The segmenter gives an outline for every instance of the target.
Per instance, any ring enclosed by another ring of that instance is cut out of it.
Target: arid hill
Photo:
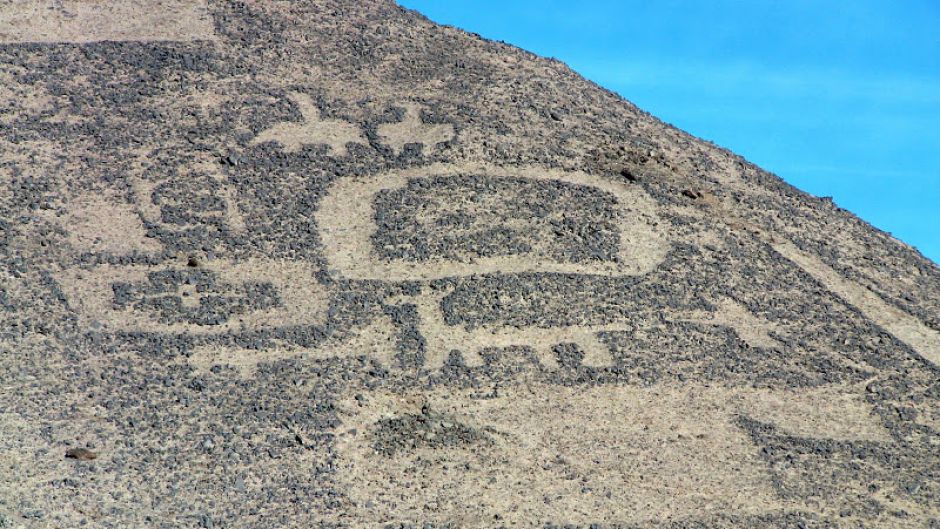
[[[386,0],[234,1],[212,0],[2,0],[0,18],[0,528],[497,528],[940,528],[940,267],[829,201],[808,195],[725,150],[677,130],[549,59],[431,22]]]

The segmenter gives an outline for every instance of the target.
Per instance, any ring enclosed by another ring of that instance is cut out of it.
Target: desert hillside
[[[575,74],[564,64],[432,22],[387,0],[114,0],[0,0],[0,527],[19,528],[524,528],[940,528],[940,267],[830,202],[804,193],[728,151],[679,131]]]

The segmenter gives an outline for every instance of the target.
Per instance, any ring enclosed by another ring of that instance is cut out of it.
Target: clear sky
[[[416,9],[437,22],[449,24],[562,60],[584,76],[612,90],[669,123],[735,151],[804,190],[819,196],[833,196],[836,203],[915,247],[936,262],[940,262],[940,0],[526,0],[399,0],[400,5]]]

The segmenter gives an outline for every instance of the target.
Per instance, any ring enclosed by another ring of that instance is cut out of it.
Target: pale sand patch
[[[778,241],[771,244],[776,251],[799,266],[827,288],[858,309],[867,317],[915,350],[919,354],[936,365],[940,365],[940,333],[928,327],[917,318],[887,303],[873,292],[843,277],[818,258],[800,250],[790,242]]]
[[[69,410],[65,418],[48,422],[44,431],[36,427],[36,418],[26,418],[16,413],[0,411],[0,515],[6,515],[9,522],[22,521],[20,509],[47,508],[41,502],[48,501],[50,494],[49,483],[75,474],[75,463],[64,457],[65,451],[70,446],[80,447],[90,441],[94,443],[99,462],[107,460],[111,451],[110,447],[119,434],[113,424],[106,419],[107,410],[97,405],[89,405],[80,398],[72,399],[67,398],[49,404],[60,410]],[[75,503],[66,501],[61,506],[66,516],[95,517],[101,516],[108,506],[96,502],[86,505],[88,510],[75,511]],[[62,527],[50,521],[48,525],[44,524],[12,525],[14,529],[41,527]]]
[[[737,414],[748,413],[798,431],[821,436],[876,432],[877,427],[864,404],[850,398],[831,400],[836,388],[795,393],[696,387],[657,387],[645,389],[621,387],[567,388],[553,385],[501,389],[498,398],[475,399],[469,390],[442,389],[423,395],[370,394],[363,406],[350,399],[339,406],[343,424],[337,438],[339,474],[349,490],[349,512],[359,524],[451,522],[462,528],[490,527],[497,512],[507,527],[530,527],[535,521],[552,520],[577,524],[625,522],[706,516],[710,513],[757,514],[781,508],[764,465],[746,433],[734,424]],[[461,447],[406,449],[392,456],[381,456],[372,447],[376,421],[406,414],[421,414],[423,405],[450,421],[474,427],[490,440]],[[776,407],[778,401],[790,402],[789,407]]]
[[[422,143],[427,151],[432,149],[435,145],[453,140],[456,136],[453,125],[448,123],[442,124],[430,124],[422,122],[420,115],[420,106],[412,103],[404,104],[405,114],[403,120],[397,123],[388,123],[380,125],[377,130],[382,142],[393,148],[396,153],[401,153],[407,143]]]
[[[57,472],[64,474],[67,470],[65,462],[58,460],[41,468],[35,465],[34,457],[37,450],[49,447],[35,426],[16,413],[0,412],[0,514],[8,515],[11,519],[18,507],[33,493],[34,489],[54,478]]]
[[[29,474],[28,465],[32,462],[28,456],[33,455],[21,449],[23,444],[38,446],[43,444],[35,427],[18,414],[10,412],[0,412],[0,438],[5,440],[0,446],[0,460],[3,464],[0,468],[0,487],[9,486],[18,481],[26,481]],[[7,496],[0,491],[0,497]]]
[[[0,43],[41,42],[73,42],[77,43],[101,41],[177,41],[210,40],[214,38],[214,26],[205,0],[0,0]]]
[[[123,198],[107,192],[85,192],[71,200],[62,226],[68,233],[68,240],[79,252],[105,252],[119,254],[159,252],[162,248],[158,241],[148,238],[140,218],[134,210],[132,205],[127,203]]]
[[[108,330],[210,334],[236,330],[249,330],[297,325],[319,324],[325,321],[328,304],[328,292],[314,278],[314,271],[307,263],[261,259],[240,262],[217,260],[207,262],[203,268],[218,273],[221,282],[233,285],[270,282],[275,288],[283,306],[240,314],[221,324],[203,326],[186,323],[161,323],[151,313],[128,308],[118,311],[114,306],[113,284],[118,282],[145,283],[148,272],[171,268],[185,268],[184,264],[158,267],[101,265],[90,270],[75,269],[61,272],[56,277],[71,307],[78,312],[84,327],[96,322]]]
[[[788,434],[799,436],[849,441],[858,440],[889,442],[893,439],[881,422],[879,417],[865,399],[863,386],[833,385],[810,389],[803,388],[792,390],[763,390],[737,389],[727,392],[730,403],[741,413],[759,421],[771,423]]]
[[[303,117],[303,123],[279,123],[261,132],[250,143],[254,145],[272,141],[279,143],[285,151],[289,153],[298,151],[305,144],[325,144],[330,147],[332,156],[345,156],[347,152],[347,143],[353,143],[368,144],[368,140],[364,137],[359,126],[340,119],[322,119],[320,111],[313,102],[309,95],[297,92],[290,92],[289,97],[298,107]]]
[[[651,271],[662,262],[670,247],[669,243],[654,225],[659,220],[655,201],[638,187],[621,185],[615,182],[584,173],[541,168],[495,167],[471,164],[439,164],[433,166],[411,169],[363,178],[343,178],[332,185],[315,215],[330,266],[346,277],[356,279],[419,280],[492,273],[548,272],[618,275],[639,275]],[[619,262],[570,263],[520,256],[501,256],[475,259],[471,262],[437,259],[416,263],[399,260],[379,260],[373,251],[371,238],[375,231],[373,199],[380,191],[401,188],[411,179],[441,176],[455,176],[463,174],[516,177],[559,181],[595,187],[612,194],[617,198],[619,208],[620,248]]]

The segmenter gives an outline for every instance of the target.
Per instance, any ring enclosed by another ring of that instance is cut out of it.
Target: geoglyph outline
[[[143,265],[99,265],[90,269],[77,269],[58,272],[56,278],[72,308],[77,311],[84,326],[114,331],[189,333],[196,335],[218,335],[233,331],[256,330],[294,325],[313,325],[323,323],[327,317],[328,295],[325,288],[316,281],[314,271],[308,263],[257,259],[242,261],[233,261],[218,259],[204,264],[198,269],[216,274],[221,283],[234,285],[245,284],[270,283],[276,290],[281,302],[280,306],[233,315],[225,322],[215,325],[202,325],[184,322],[170,323],[161,322],[148,311],[137,309],[132,306],[121,308],[115,306],[114,285],[120,283],[147,283],[149,273],[167,270],[188,270],[182,263],[171,262],[159,266]],[[294,282],[303,277],[309,278],[302,288],[297,288]]]
[[[358,178],[350,177],[339,180],[332,185],[316,211],[315,217],[329,267],[347,279],[398,281],[421,281],[507,272],[545,272],[616,276],[644,275],[663,262],[671,245],[655,227],[656,204],[641,188],[625,186],[604,178],[582,172],[536,167],[499,167],[495,166],[438,164]],[[462,175],[521,178],[535,180],[550,180],[594,187],[616,196],[620,212],[620,253],[618,262],[601,264],[564,263],[513,256],[500,256],[464,262],[447,259],[433,259],[425,263],[375,259],[371,238],[374,229],[373,200],[380,191],[401,188],[412,179]],[[612,363],[611,351],[597,338],[599,332],[624,330],[624,324],[598,325],[580,325],[546,328],[520,328],[498,325],[470,329],[445,324],[440,301],[446,294],[423,286],[415,296],[399,296],[389,302],[415,304],[419,318],[419,331],[425,339],[425,368],[432,371],[442,368],[452,350],[485,341],[500,348],[514,345],[532,347],[543,366],[557,365],[553,345],[571,342],[578,344],[584,354],[582,365],[598,367]],[[463,355],[466,365],[479,365],[477,350]]]
[[[536,180],[552,180],[594,187],[613,194],[621,204],[622,213],[631,214],[637,210],[641,216],[653,217],[656,206],[652,198],[639,188],[622,186],[608,179],[578,171],[568,171],[536,167],[501,167],[482,165],[466,165],[436,164],[362,177],[349,177],[338,180],[330,188],[314,214],[329,265],[348,279],[380,279],[388,281],[428,280],[477,274],[496,273],[510,269],[516,272],[579,273],[625,276],[641,275],[651,271],[664,260],[670,246],[656,228],[649,224],[633,223],[625,217],[621,226],[620,259],[618,263],[596,264],[536,262],[526,257],[505,257],[479,258],[467,264],[444,259],[430,260],[427,264],[417,265],[406,262],[379,261],[373,258],[371,238],[374,226],[371,200],[378,192],[402,187],[411,179],[466,175],[522,178]],[[637,228],[634,232],[623,228]],[[416,271],[417,266],[426,269]]]
[[[301,122],[290,121],[277,123],[259,133],[251,142],[252,146],[268,142],[277,142],[286,153],[298,152],[304,145],[329,145],[331,156],[344,156],[348,154],[347,143],[369,144],[359,126],[342,119],[325,119],[309,95],[301,92],[293,91],[286,95],[296,105],[303,118]]]
[[[286,94],[302,115],[302,122],[286,121],[276,123],[258,133],[248,145],[254,146],[271,142],[278,143],[285,152],[290,154],[300,151],[304,145],[325,145],[329,146],[328,157],[343,157],[348,155],[348,144],[368,145],[369,141],[365,136],[360,125],[341,118],[337,119],[325,119],[309,94],[298,91],[291,91]],[[450,123],[424,123],[421,119],[421,105],[413,102],[406,102],[399,105],[404,111],[401,121],[381,124],[377,126],[377,133],[383,144],[389,146],[395,155],[402,154],[405,146],[412,143],[418,143],[429,149],[440,143],[451,141],[457,136],[454,125]]]

